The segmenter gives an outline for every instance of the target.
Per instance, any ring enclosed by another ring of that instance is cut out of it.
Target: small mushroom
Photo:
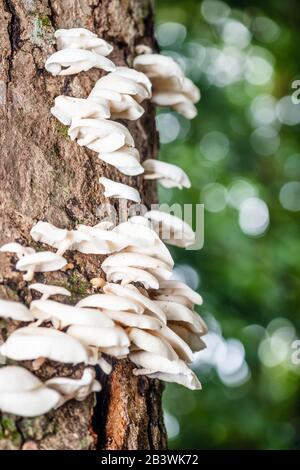
[[[191,184],[189,179],[185,172],[176,165],[160,161],[153,159],[149,159],[145,161],[144,160],[143,165],[145,172],[144,178],[152,180],[157,179],[159,183],[163,186],[167,188],[171,188],[176,187],[180,189],[184,188],[190,188]]]
[[[126,333],[122,327],[116,326],[112,328],[103,328],[90,326],[78,325],[73,325],[68,328],[67,333],[70,337],[74,338],[87,346],[98,347],[102,352],[102,348],[106,348],[117,347],[126,348],[131,344]]]
[[[55,36],[58,50],[65,49],[82,49],[89,50],[98,54],[105,56],[109,55],[113,51],[113,46],[111,45],[103,39],[96,36],[96,34],[84,28],[73,28],[69,29],[57,29],[54,35]]]
[[[44,321],[48,320],[58,324],[58,328],[62,329],[70,325],[88,325],[98,327],[113,327],[115,323],[104,315],[98,310],[90,308],[82,308],[57,302],[50,300],[36,300],[31,303],[30,308],[31,313],[37,320]]]
[[[149,219],[152,223],[154,229],[166,243],[181,247],[186,247],[192,245],[195,241],[195,234],[190,226],[185,222],[181,219],[175,216],[165,212],[158,210],[153,210],[146,212],[145,217]]]
[[[47,60],[45,64],[46,70],[53,75],[63,75],[61,76],[76,74],[82,71],[87,71],[94,67],[107,71],[111,71],[115,70],[115,66],[112,61],[103,56],[89,50],[79,49],[62,49],[52,54]]]
[[[57,406],[61,398],[60,394],[56,391],[48,388],[36,377],[26,369],[18,366],[7,366],[0,368],[0,410],[5,413],[10,413],[24,417],[35,417],[46,413]]]
[[[60,331],[51,328],[35,327],[24,327],[14,331],[8,338],[4,344],[0,346],[0,353],[8,358],[21,361],[26,360],[33,360],[42,357],[58,362],[65,363],[77,364],[82,362],[89,363],[89,357],[88,350],[80,342],[68,335]]]
[[[173,378],[172,381],[176,382],[176,376],[177,374],[189,376],[192,372],[186,364],[182,360],[178,359],[171,360],[167,358],[151,352],[145,351],[134,351],[129,354],[130,360],[136,365],[144,369],[144,373],[151,374],[159,372],[163,373],[172,374]],[[142,372],[138,372],[136,375],[142,374]]]
[[[73,119],[92,118],[96,119],[101,118],[110,118],[110,112],[107,100],[102,99],[102,102],[98,102],[96,103],[90,100],[61,95],[55,98],[55,105],[51,108],[51,112],[59,121],[65,125],[70,125]]]
[[[140,313],[146,312],[152,316],[154,316],[164,323],[166,323],[166,317],[164,313],[157,304],[147,297],[140,293],[140,292],[136,287],[132,285],[122,286],[118,284],[111,283],[107,283],[103,288],[104,292],[108,294],[113,294],[118,297],[124,299],[132,301],[136,307],[141,309]]]
[[[59,406],[60,406],[67,401],[72,399],[76,399],[78,401],[82,401],[86,399],[89,394],[93,392],[97,392],[101,391],[101,386],[99,382],[95,378],[95,370],[91,368],[85,368],[82,375],[81,379],[76,379],[65,377],[55,377],[50,379],[45,382],[45,385],[49,388],[58,392],[62,397],[60,401]]]
[[[181,68],[173,58],[164,55],[156,54],[143,54],[137,56],[134,60],[133,65],[135,69],[142,72],[150,78],[150,79],[159,77],[160,78],[172,78],[179,85],[183,84],[184,78],[184,74]]]
[[[72,121],[72,125],[69,129],[68,133],[72,140],[78,139],[77,140],[78,145],[87,147],[99,153],[104,152],[102,153],[115,151],[126,145],[134,147],[134,140],[128,129],[123,125],[117,122],[103,119],[77,119]]]
[[[140,303],[135,302],[135,300],[124,296],[120,296],[117,292],[115,296],[113,292],[108,292],[104,294],[94,294],[84,298],[77,303],[76,307],[90,307],[100,309],[104,309],[118,311],[129,311],[141,314],[143,313],[144,309]],[[107,287],[107,283],[104,287],[104,291]]]
[[[149,332],[136,328],[130,328],[128,332],[129,338],[134,345],[139,349],[143,351],[147,351],[160,356],[168,359],[172,361],[178,359],[178,357],[174,350],[164,338],[154,335]]]
[[[0,247],[0,252],[8,252],[15,253],[19,259],[26,255],[35,253],[34,249],[30,247],[25,247],[19,243],[13,242],[12,243],[8,243]]]
[[[188,345],[192,352],[198,352],[206,348],[206,344],[205,343],[201,338],[199,334],[194,332],[188,327],[186,323],[181,323],[169,321],[168,323],[168,327]]]
[[[72,296],[71,295],[70,291],[69,291],[63,287],[55,285],[50,285],[38,283],[35,283],[28,286],[28,288],[32,290],[35,290],[42,294],[42,296],[40,300],[47,300],[49,297],[57,295],[70,296]]]
[[[207,333],[207,329],[206,325],[200,316],[195,312],[184,305],[172,301],[171,295],[169,301],[157,300],[155,301],[164,312],[166,315],[167,321],[178,322],[186,323],[188,328],[192,331],[199,334],[203,335]]]
[[[156,258],[150,256],[137,253],[132,253],[123,251],[119,253],[113,254],[107,257],[103,262],[101,266],[102,270],[106,273],[108,268],[126,268],[126,267],[142,269],[148,272],[152,275],[158,280],[163,279],[168,279],[171,275],[171,271],[168,265],[162,261]]]
[[[125,266],[117,266],[115,267],[109,267],[105,269],[106,277],[108,282],[112,282],[114,283],[119,282],[123,285],[129,284],[133,282],[137,283],[141,283],[147,289],[159,289],[159,281],[153,275],[146,271],[142,269]]]
[[[98,182],[104,186],[105,190],[104,195],[108,198],[110,197],[120,199],[120,198],[125,199],[139,203],[141,202],[141,198],[138,190],[132,187],[122,183],[112,181],[112,180],[104,177],[100,177]]]
[[[98,158],[103,161],[111,165],[119,170],[123,174],[129,176],[136,176],[143,173],[144,169],[139,160],[140,158],[138,150],[136,148],[130,147],[126,145],[115,151],[111,152],[102,152],[98,154]]]
[[[15,268],[21,271],[26,271],[26,274],[22,277],[27,281],[31,281],[35,272],[46,272],[59,270],[67,264],[67,261],[61,256],[57,254],[48,251],[38,252],[33,254],[29,254],[24,256],[18,261]]]
[[[103,313],[117,323],[125,327],[132,327],[149,330],[158,331],[162,328],[162,322],[158,319],[148,315],[144,313],[142,315],[134,313],[122,311],[104,310],[103,309]]]
[[[194,304],[198,305],[202,305],[203,301],[202,297],[196,292],[183,282],[171,279],[169,280],[163,281],[160,283],[160,287],[158,291],[158,296],[160,294],[173,296],[185,298],[188,303],[186,304],[191,308]]]
[[[30,322],[34,319],[31,312],[29,310],[25,305],[18,302],[7,300],[0,299],[0,317],[3,318],[10,318],[17,321]]]

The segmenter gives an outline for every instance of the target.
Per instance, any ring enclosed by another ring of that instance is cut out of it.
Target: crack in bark
[[[12,77],[11,75],[13,66],[13,61],[15,52],[19,49],[20,37],[20,20],[16,12],[15,6],[12,0],[4,0],[4,4],[6,11],[11,14],[11,18],[8,24],[8,32],[11,50],[8,59],[8,78],[10,82]]]

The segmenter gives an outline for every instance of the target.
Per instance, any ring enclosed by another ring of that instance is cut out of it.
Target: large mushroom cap
[[[17,321],[29,322],[34,320],[34,318],[32,314],[29,310],[25,305],[18,302],[0,299],[0,317],[5,318],[10,318]]]
[[[15,360],[32,360],[40,357],[44,357],[57,362],[76,364],[82,362],[86,364],[89,360],[87,349],[78,341],[66,334],[51,328],[35,327],[26,327],[15,330],[6,341],[0,348],[0,353],[5,356]]]
[[[137,203],[141,203],[141,198],[138,190],[132,187],[122,183],[116,182],[104,177],[100,177],[98,182],[104,186],[105,190],[104,194],[107,198],[111,197],[115,198],[120,199],[120,198],[130,200]]]
[[[86,71],[94,67],[102,69],[106,71],[111,71],[115,70],[115,66],[112,61],[103,56],[89,50],[70,48],[60,50],[52,54],[47,60],[45,64],[45,69],[53,75],[71,75],[82,71]]]

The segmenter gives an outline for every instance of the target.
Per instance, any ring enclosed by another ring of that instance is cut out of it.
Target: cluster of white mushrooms
[[[32,361],[33,370],[39,369],[46,360],[67,364],[85,364],[81,379],[58,377],[43,382],[25,368],[18,366],[5,366],[0,368],[0,410],[22,416],[36,416],[58,407],[70,399],[83,400],[92,392],[101,390],[101,385],[95,378],[95,365],[99,365],[107,375],[112,370],[104,355],[120,358],[129,357],[136,366],[134,373],[181,384],[191,389],[201,389],[200,383],[188,364],[192,362],[194,352],[206,347],[201,338],[206,332],[206,325],[193,307],[202,303],[201,297],[184,283],[172,279],[173,261],[170,253],[164,242],[184,247],[194,244],[195,235],[190,226],[176,216],[157,210],[151,210],[142,215],[134,216],[116,226],[107,221],[101,221],[96,226],[79,225],[73,230],[61,229],[47,222],[39,221],[30,232],[34,241],[50,247],[56,251],[37,251],[14,242],[1,246],[1,251],[15,254],[17,258],[16,269],[23,272],[23,281],[32,281],[36,272],[58,271],[68,265],[64,254],[72,249],[84,254],[107,255],[99,268],[105,281],[101,291],[83,298],[75,306],[49,298],[53,296],[70,296],[70,292],[61,286],[33,283],[27,287],[41,293],[41,298],[32,301],[29,307],[14,301],[0,300],[0,319],[22,322],[22,326],[14,330],[0,347],[1,356],[17,361]],[[184,75],[177,63],[171,58],[150,53],[144,48],[134,62],[135,69],[117,67],[106,57],[112,50],[112,46],[89,31],[82,28],[56,31],[57,50],[46,62],[46,68],[52,75],[70,75],[95,67],[111,72],[98,80],[88,97],[84,99],[58,95],[51,113],[69,128],[68,135],[79,144],[96,152],[101,160],[115,167],[125,175],[134,176],[144,173],[144,179],[156,179],[165,187],[190,187],[190,182],[186,174],[177,166],[150,159],[140,163],[140,157],[132,136],[126,127],[114,119],[137,120],[145,112],[141,104],[146,99],[151,99],[155,104],[172,106],[175,110],[190,118],[196,114],[194,104],[199,98],[199,91]],[[99,182],[105,187],[105,197],[120,198],[139,203],[141,199],[138,191],[133,187],[102,177]]]

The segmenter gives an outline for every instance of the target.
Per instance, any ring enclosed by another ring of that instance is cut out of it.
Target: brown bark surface
[[[67,77],[52,77],[44,69],[45,60],[55,49],[53,32],[59,28],[86,27],[113,44],[114,50],[110,57],[117,65],[132,64],[135,45],[141,43],[153,46],[153,20],[152,1],[145,0],[0,0],[0,180],[0,244],[15,240],[42,250],[50,247],[32,243],[29,234],[32,225],[41,219],[65,228],[74,228],[78,223],[93,224],[98,222],[97,212],[99,205],[106,201],[98,180],[101,175],[138,187],[145,204],[156,202],[155,189],[151,183],[144,183],[142,177],[124,177],[113,168],[99,161],[95,153],[77,145],[68,138],[66,130],[49,112],[55,97],[61,94],[85,98],[102,72],[98,70]],[[22,419],[6,414],[0,415],[0,449],[157,449],[166,447],[166,436],[162,417],[161,400],[162,387],[159,381],[133,377],[130,361],[114,361],[114,369],[109,378],[101,374],[103,389],[98,397],[91,396],[83,403],[71,401],[56,411],[35,419]],[[71,303],[95,291],[89,281],[96,276],[101,276],[100,257],[67,252],[66,256],[69,263],[63,272],[35,275],[36,282],[60,283],[72,291]],[[16,257],[0,253],[0,298],[18,300],[28,304],[35,297],[15,268]],[[143,159],[156,157],[157,143],[153,106],[145,102],[145,113],[140,122],[127,123]],[[81,376],[81,367],[68,367],[47,361],[36,373],[43,379],[56,375]],[[5,340],[7,333],[20,325],[0,323],[0,340]],[[32,364],[27,362],[25,366],[32,370]]]

